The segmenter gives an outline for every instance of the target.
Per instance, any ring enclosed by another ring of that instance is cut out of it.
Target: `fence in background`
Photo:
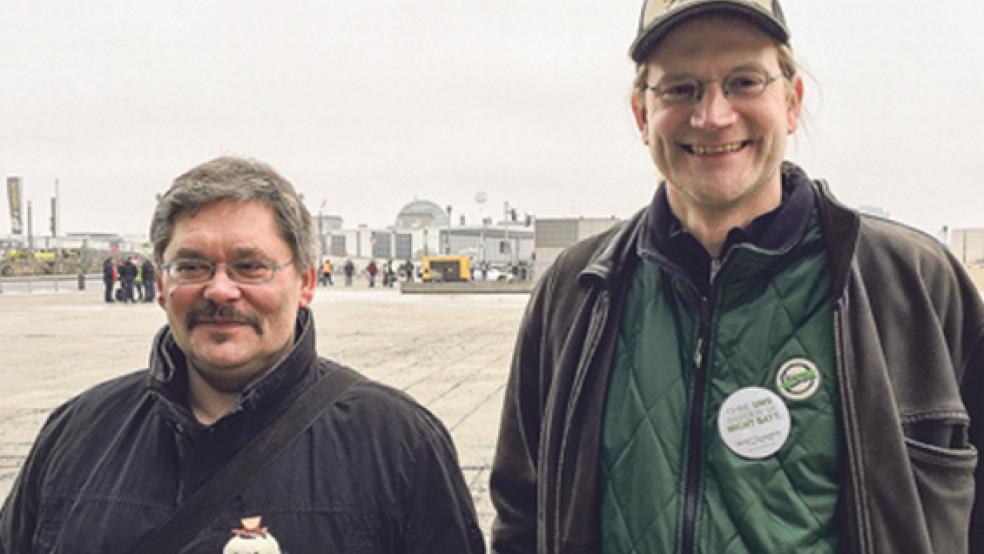
[[[93,274],[77,275],[63,274],[61,275],[24,276],[0,278],[0,294],[19,294],[65,292],[75,292],[85,290],[102,290],[103,286],[101,274]]]

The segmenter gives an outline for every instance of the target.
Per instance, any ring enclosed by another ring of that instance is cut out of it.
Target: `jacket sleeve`
[[[67,413],[73,401],[69,401],[62,405],[51,413],[37,437],[0,511],[0,554],[27,554],[35,551],[34,539],[39,521],[41,502],[42,477],[46,471],[45,462],[49,457],[68,417]]]
[[[956,284],[946,287],[938,287],[949,294],[936,293],[937,303],[943,305],[941,318],[951,350],[951,355],[958,370],[958,378],[962,400],[970,420],[967,436],[970,444],[977,452],[978,459],[974,475],[974,499],[971,511],[968,542],[970,554],[984,554],[984,459],[982,455],[984,451],[984,290],[979,290],[958,262],[951,260],[953,269],[950,273]]]
[[[39,503],[36,484],[32,476],[37,472],[33,471],[35,457],[33,453],[28,458],[21,470],[0,512],[0,554],[28,553],[34,551],[31,542],[35,530]]]
[[[966,448],[965,440],[976,450],[978,458],[974,476],[974,498],[971,510],[968,540],[969,554],[984,554],[984,459],[981,454],[984,450],[984,300],[984,291],[978,289],[964,269],[949,253],[943,250],[950,267],[945,267],[946,271],[938,270],[923,277],[939,310],[941,325],[948,342],[960,389],[960,394],[970,421],[965,435],[955,441],[961,449]]]
[[[543,277],[528,306],[520,328],[506,388],[497,444],[490,479],[490,496],[497,513],[492,527],[491,548],[494,554],[534,554],[537,549],[538,497],[537,472],[542,410],[541,396],[544,388],[540,377],[544,372],[541,363],[543,359],[541,328],[546,296],[556,273],[548,272]]]
[[[975,500],[971,515],[969,544],[971,554],[984,554],[984,462],[981,458],[984,447],[984,328],[982,328],[976,345],[971,354],[968,365],[965,371],[964,390],[964,401],[968,409],[971,420],[970,429],[970,441],[978,453],[978,461],[975,474]]]
[[[415,447],[411,482],[408,520],[406,524],[406,544],[403,552],[410,554],[454,553],[459,554],[485,554],[485,543],[479,528],[472,498],[461,471],[452,440],[441,423],[428,413],[425,417],[425,439]]]

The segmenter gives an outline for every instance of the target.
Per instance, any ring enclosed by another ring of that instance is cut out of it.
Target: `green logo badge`
[[[776,378],[776,387],[780,394],[787,399],[799,401],[808,399],[818,390],[820,383],[820,373],[815,364],[804,358],[794,358],[787,361],[779,368]]]

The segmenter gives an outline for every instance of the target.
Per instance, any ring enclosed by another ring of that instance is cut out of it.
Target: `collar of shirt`
[[[693,282],[701,294],[705,294],[710,286],[713,259],[693,235],[686,231],[677,217],[673,214],[669,204],[666,189],[667,185],[664,181],[657,190],[647,210],[644,232],[639,235],[638,251],[640,256],[658,263],[668,263],[677,267]],[[800,167],[785,161],[782,168],[782,199],[779,207],[757,217],[745,228],[732,228],[727,234],[719,259],[723,259],[727,252],[737,244],[750,243],[765,250],[779,250],[792,238],[800,236],[798,232],[807,222],[816,202],[815,193],[809,178]]]

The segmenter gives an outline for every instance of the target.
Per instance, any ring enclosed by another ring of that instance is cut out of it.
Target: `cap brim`
[[[688,18],[713,11],[726,11],[745,16],[761,28],[781,44],[788,44],[790,35],[786,26],[776,19],[753,7],[726,0],[707,0],[702,2],[698,0],[690,2],[686,7],[654,21],[649,28],[640,33],[630,47],[629,55],[637,63],[642,63],[649,55],[658,43],[674,27]]]

